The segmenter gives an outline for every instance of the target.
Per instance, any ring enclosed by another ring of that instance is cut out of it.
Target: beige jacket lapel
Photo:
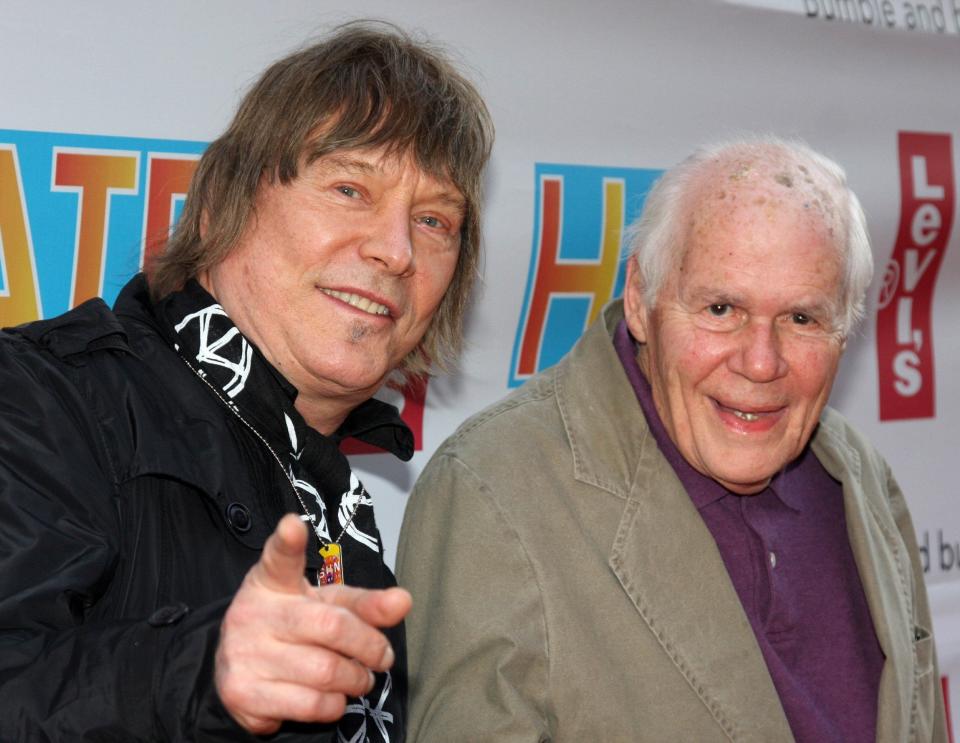
[[[878,698],[877,741],[905,741],[909,740],[910,716],[915,686],[910,595],[909,562],[896,525],[890,518],[888,508],[871,507],[871,494],[864,491],[858,451],[846,443],[831,422],[832,412],[827,410],[812,443],[813,451],[832,477],[842,482],[848,535],[877,636],[885,658]],[[880,486],[870,489],[878,494],[884,491]]]
[[[668,655],[732,740],[792,741],[788,724],[757,642],[710,533],[671,470],[659,453],[644,458],[638,471],[637,484],[622,519],[609,561],[627,594]]]
[[[741,741],[792,741],[789,726],[756,640],[710,533],[650,434],[630,384],[622,372],[610,339],[622,313],[618,304],[605,309],[604,324],[594,324],[571,354],[572,360],[557,372],[558,402],[574,456],[575,478],[624,497],[625,505],[608,563],[643,621],[657,639],[666,657],[675,665],[730,739]],[[573,391],[585,385],[593,390],[587,410]],[[650,659],[636,658],[639,666]]]

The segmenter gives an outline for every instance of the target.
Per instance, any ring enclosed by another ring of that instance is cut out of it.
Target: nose
[[[788,364],[782,352],[781,341],[774,323],[768,321],[754,320],[738,331],[738,347],[729,360],[732,370],[754,382],[769,382],[786,375]]]
[[[361,254],[364,259],[380,263],[388,273],[398,276],[404,276],[412,273],[414,265],[414,249],[412,235],[412,224],[408,210],[392,209],[378,215],[374,227],[362,242]]]

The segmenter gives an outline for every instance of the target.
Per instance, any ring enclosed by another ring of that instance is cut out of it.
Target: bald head
[[[818,242],[834,246],[840,266],[836,313],[838,331],[846,336],[863,313],[864,294],[872,276],[872,261],[863,212],[855,195],[847,186],[845,173],[840,166],[801,143],[771,138],[758,138],[704,147],[664,174],[648,196],[640,219],[630,230],[631,251],[638,264],[647,304],[653,308],[663,284],[674,271],[680,270],[689,246],[702,239],[704,230],[739,233],[744,221],[790,217],[794,229],[811,234]],[[783,248],[773,243],[765,248],[773,252]]]

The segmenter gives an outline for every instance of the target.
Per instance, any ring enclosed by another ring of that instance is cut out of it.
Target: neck
[[[324,435],[329,435],[335,432],[342,424],[351,411],[367,398],[352,400],[321,398],[311,398],[301,394],[296,399],[294,406],[309,426]]]

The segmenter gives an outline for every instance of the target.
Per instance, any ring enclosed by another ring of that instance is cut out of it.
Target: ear
[[[648,310],[645,300],[643,281],[635,256],[628,258],[627,271],[624,293],[624,311],[626,323],[634,339],[640,343],[645,343],[647,339]]]

